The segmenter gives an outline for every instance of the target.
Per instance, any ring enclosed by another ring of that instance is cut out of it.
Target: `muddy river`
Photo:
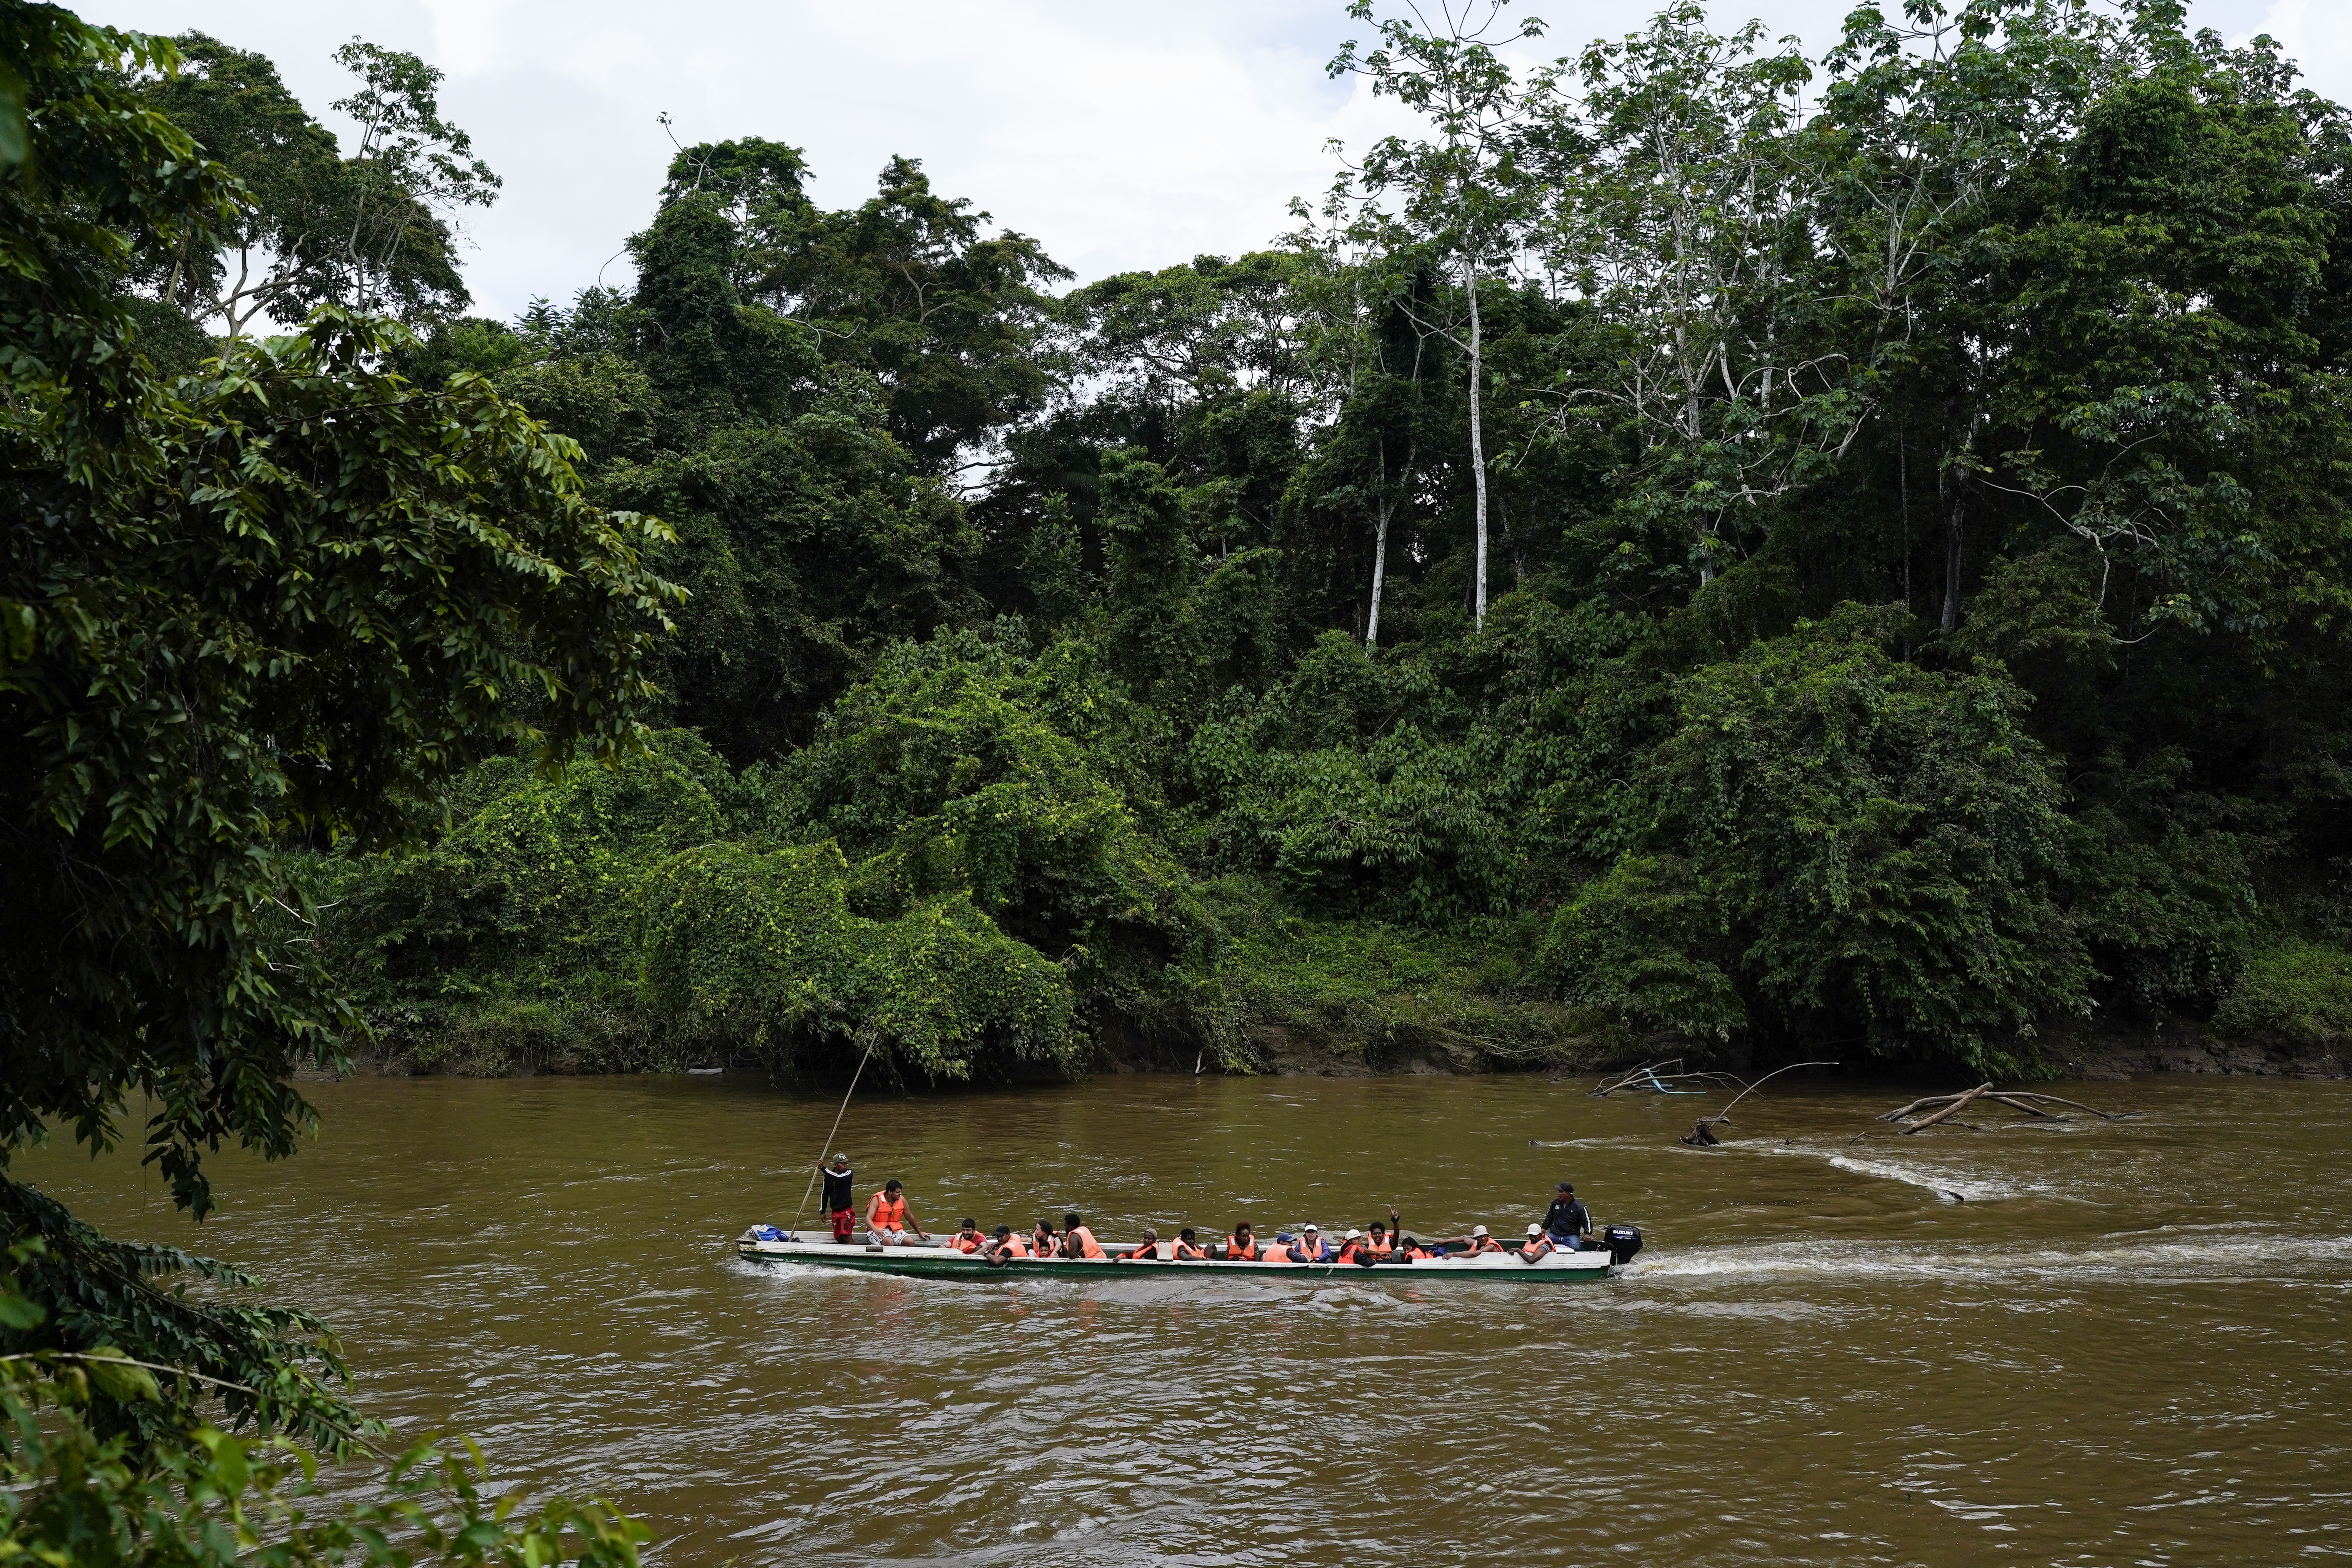
[[[1602,1220],[1638,1223],[1649,1247],[1619,1279],[1569,1288],[1484,1279],[911,1281],[737,1261],[730,1239],[752,1220],[789,1221],[838,1101],[730,1079],[359,1080],[313,1086],[322,1136],[290,1163],[218,1162],[222,1214],[194,1227],[132,1160],[37,1152],[16,1170],[110,1229],[228,1258],[345,1332],[367,1405],[408,1435],[472,1433],[511,1484],[608,1497],[650,1522],[664,1565],[929,1560],[954,1563],[2281,1563],[2352,1555],[2352,1084],[2164,1076],[2071,1090],[2137,1117],[1900,1136],[1871,1119],[1911,1093],[1883,1084],[1781,1079],[1738,1109],[1724,1149],[1685,1150],[1674,1135],[1714,1100],[1588,1096],[1589,1082],[1522,1078],[1313,1080],[1108,1077],[1076,1085],[913,1099],[860,1095],[840,1135],[865,1190],[898,1176],[924,1223],[1028,1221],[1076,1207],[1109,1239],[1150,1224],[1365,1225],[1394,1202],[1421,1234],[1527,1225],[1566,1176]]]

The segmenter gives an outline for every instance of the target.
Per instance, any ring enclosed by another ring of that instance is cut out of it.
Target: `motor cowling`
[[[1643,1244],[1642,1234],[1638,1227],[1629,1225],[1612,1224],[1602,1228],[1601,1238],[1610,1253],[1612,1265],[1623,1266],[1641,1251]]]

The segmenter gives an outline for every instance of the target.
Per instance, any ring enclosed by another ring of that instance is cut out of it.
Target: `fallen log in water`
[[[2043,1104],[2065,1105],[2107,1121],[2134,1114],[2130,1111],[2112,1112],[2061,1097],[2023,1090],[1999,1090],[1989,1081],[1957,1094],[1923,1097],[1876,1118],[1886,1122],[1909,1122],[1901,1130],[1907,1135],[1946,1122],[1973,1131],[1984,1130],[1971,1123],[1953,1120],[1958,1112],[1979,1102],[1997,1102],[2039,1121],[2063,1121],[2068,1118],[2042,1108]]]

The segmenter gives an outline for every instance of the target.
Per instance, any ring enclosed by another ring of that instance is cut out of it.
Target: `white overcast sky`
[[[614,255],[646,221],[673,148],[655,118],[667,110],[686,143],[758,134],[803,148],[816,174],[811,194],[829,207],[862,202],[890,153],[920,158],[941,193],[971,198],[1001,225],[1035,236],[1082,279],[1262,247],[1286,229],[1288,199],[1320,194],[1335,170],[1324,143],[1336,136],[1357,147],[1392,125],[1393,105],[1371,105],[1359,82],[1328,80],[1323,67],[1341,40],[1362,32],[1336,0],[901,0],[888,5],[775,0],[93,0],[77,8],[92,20],[166,35],[195,28],[270,57],[311,111],[341,132],[326,105],[350,89],[331,51],[352,36],[417,53],[447,72],[442,107],[507,184],[496,206],[467,215],[467,274],[479,313],[511,317],[535,294],[562,300],[598,279],[625,283],[630,268]],[[2318,91],[2352,100],[2352,0],[2192,0],[2191,21],[2237,40],[2262,31],[2279,38]],[[1546,18],[1549,55],[1639,26],[1653,0],[1527,0],[1517,11]],[[1713,0],[1718,25],[1759,16],[1775,33],[1800,35],[1819,53],[1853,0]]]

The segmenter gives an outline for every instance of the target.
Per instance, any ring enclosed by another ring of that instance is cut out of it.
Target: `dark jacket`
[[[1546,1215],[1543,1223],[1545,1232],[1552,1237],[1564,1239],[1590,1233],[1591,1226],[1589,1213],[1581,1203],[1572,1198],[1555,1198]]]
[[[824,1186],[824,1208],[828,1213],[835,1213],[854,1208],[854,1170],[836,1171],[825,1166],[823,1170]]]

